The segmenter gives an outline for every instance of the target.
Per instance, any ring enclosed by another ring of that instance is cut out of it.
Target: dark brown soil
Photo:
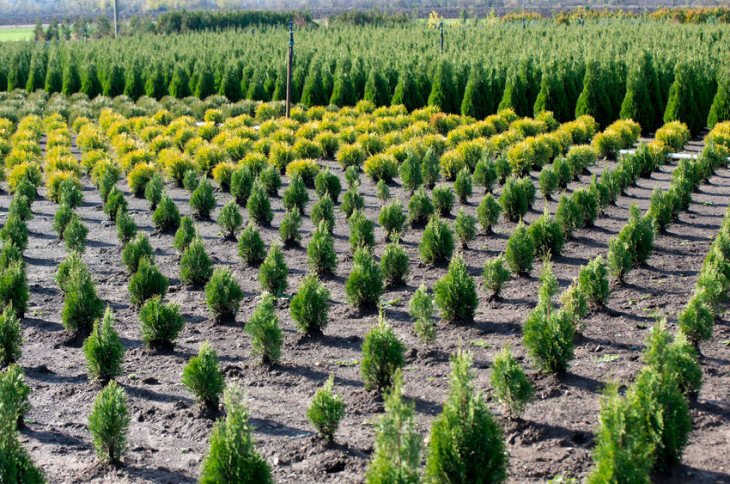
[[[277,482],[361,482],[373,445],[373,426],[382,412],[382,400],[363,389],[358,366],[363,335],[378,320],[375,312],[359,313],[345,301],[344,283],[352,264],[345,218],[338,210],[335,234],[340,263],[336,276],[324,281],[332,294],[331,321],[323,336],[305,340],[296,332],[288,312],[288,299],[280,300],[278,315],[285,334],[282,363],[267,371],[249,356],[250,345],[242,327],[255,305],[259,291],[256,269],[241,265],[234,242],[222,239],[214,220],[196,222],[215,264],[231,266],[247,295],[235,324],[216,325],[209,319],[202,292],[181,286],[178,276],[178,256],[172,247],[172,236],[154,234],[147,201],[133,198],[123,184],[136,223],[150,235],[160,269],[172,280],[168,299],[180,304],[188,323],[173,352],[158,353],[142,348],[136,312],[128,303],[127,281],[114,228],[103,214],[98,193],[86,180],[85,203],[77,211],[91,230],[85,260],[95,277],[99,294],[115,311],[126,352],[121,383],[129,395],[131,422],[128,451],[121,469],[99,465],[91,447],[86,418],[99,385],[88,380],[80,345],[69,345],[59,317],[63,299],[52,277],[66,252],[52,231],[53,203],[43,198],[34,203],[27,260],[31,299],[24,325],[24,352],[20,363],[33,390],[27,426],[21,430],[23,443],[51,482],[194,482],[198,477],[213,421],[201,412],[180,379],[182,368],[204,340],[209,340],[220,354],[226,378],[246,388],[258,448],[272,466]],[[655,314],[666,314],[672,326],[692,291],[697,274],[730,199],[730,170],[722,170],[696,193],[690,210],[656,239],[656,251],[646,265],[631,272],[625,284],[613,289],[607,308],[586,318],[584,334],[577,336],[575,358],[567,374],[560,378],[537,374],[527,358],[521,336],[522,321],[536,303],[537,276],[510,280],[500,301],[489,302],[483,289],[475,323],[468,326],[439,325],[437,341],[427,349],[414,336],[406,308],[411,294],[422,282],[431,287],[446,269],[424,265],[417,256],[421,230],[409,230],[403,239],[412,261],[407,287],[386,291],[387,317],[409,349],[405,377],[406,395],[416,403],[418,429],[426,439],[431,420],[439,411],[447,389],[450,353],[462,346],[473,351],[478,386],[502,424],[510,455],[510,481],[543,481],[556,476],[583,478],[590,472],[601,390],[608,381],[630,382],[640,367],[642,346]],[[656,481],[673,482],[730,482],[727,456],[730,452],[730,328],[725,318],[717,324],[712,341],[702,346],[704,382],[698,402],[692,406],[694,429],[681,466]],[[566,287],[588,259],[607,252],[607,242],[625,223],[631,203],[645,209],[653,187],[667,188],[674,165],[670,163],[649,179],[643,179],[595,222],[596,226],[579,231],[553,265],[561,286]],[[536,384],[536,399],[519,422],[509,421],[489,393],[489,368],[494,354],[509,343]],[[305,415],[310,398],[331,372],[336,375],[336,390],[344,396],[348,411],[333,444],[328,446],[316,439]],[[514,224],[501,222],[493,235],[480,235],[464,253],[472,274],[479,278],[484,261],[502,251]],[[286,249],[290,295],[307,272],[305,248]],[[376,221],[380,205],[371,182],[363,179],[367,216]],[[273,226],[262,231],[268,243],[278,240],[278,225],[284,213],[278,198]],[[190,213],[186,191],[167,187],[183,214]],[[0,194],[0,219],[4,221],[10,197]],[[313,225],[307,218],[303,226],[303,246],[308,242]],[[382,254],[384,233],[378,226],[376,254]],[[399,186],[392,186],[391,194],[407,202],[407,196]],[[473,195],[465,209],[472,214],[481,196]],[[544,210],[539,200],[527,220],[532,220]],[[231,196],[218,193],[218,208]],[[595,173],[611,163],[603,161],[592,169]]]

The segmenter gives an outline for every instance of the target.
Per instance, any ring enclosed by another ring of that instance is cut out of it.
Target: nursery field
[[[291,119],[281,118],[281,103],[229,102],[220,96],[198,99],[63,96],[14,91],[0,94],[0,111],[21,113],[0,121],[0,155],[4,172],[0,195],[0,303],[0,365],[11,365],[0,373],[0,393],[28,387],[27,407],[0,394],[1,443],[31,476],[32,461],[48,482],[320,482],[467,481],[554,482],[586,481],[726,482],[730,477],[726,456],[730,451],[730,329],[725,312],[730,278],[730,122],[695,135],[677,120],[645,134],[631,119],[600,126],[590,115],[560,123],[548,110],[528,119],[507,108],[484,118],[440,113],[437,108],[376,107],[365,100],[347,108],[294,106]],[[332,439],[307,416],[316,392],[335,417]],[[126,447],[93,425],[100,412],[126,430]],[[250,455],[236,471],[225,467],[224,421],[233,455]],[[188,361],[210,363],[195,385]],[[246,435],[246,417],[250,423],[255,451],[232,434]],[[99,395],[109,390],[117,405],[103,407]],[[17,321],[23,344],[13,345],[12,319]],[[21,370],[21,384],[8,375]]]

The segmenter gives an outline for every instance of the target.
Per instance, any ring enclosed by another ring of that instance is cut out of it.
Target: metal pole
[[[292,67],[293,61],[294,38],[293,33],[293,21],[289,21],[289,42],[288,55],[287,72],[286,95],[286,117],[290,118],[291,91]]]
[[[117,12],[117,0],[113,0],[113,12],[114,32],[114,37],[117,38],[118,33]]]
[[[441,51],[443,54],[444,48],[444,24],[443,20],[441,20],[439,25],[440,29],[440,45]]]

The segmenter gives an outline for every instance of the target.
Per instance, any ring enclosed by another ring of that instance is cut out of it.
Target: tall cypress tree
[[[371,102],[379,107],[388,105],[391,99],[391,95],[387,78],[375,67],[371,67],[370,71],[365,85],[363,99]]]
[[[391,105],[397,105],[401,104],[405,106],[407,110],[411,111],[419,107],[423,104],[418,91],[418,87],[415,82],[409,70],[404,67],[400,72],[398,81],[391,101]]]
[[[145,86],[143,80],[142,81],[141,69],[138,63],[132,60],[125,68],[125,73],[124,94],[134,100],[135,100],[145,94]]]
[[[125,81],[124,71],[120,65],[116,63],[112,63],[108,68],[102,82],[102,91],[105,96],[114,97],[124,93]]]
[[[433,76],[430,93],[428,99],[428,105],[433,106],[438,106],[442,111],[450,113],[458,113],[460,106],[460,101],[458,97],[458,92],[454,80],[453,69],[450,62],[446,60],[442,60],[437,66]]]
[[[199,61],[196,66],[195,78],[194,85],[195,83],[194,95],[200,99],[204,99],[215,93],[214,78],[210,65],[204,61]]]
[[[355,96],[353,80],[350,76],[351,67],[349,61],[345,59],[339,63],[336,71],[333,90],[330,98],[329,103],[338,106],[350,106],[355,104]]]
[[[508,109],[512,109],[520,116],[526,116],[530,114],[527,102],[527,94],[525,81],[518,71],[512,70],[508,76],[501,100],[498,106],[498,110]]]
[[[176,64],[173,73],[168,90],[169,94],[174,97],[180,99],[190,95],[189,84],[189,77],[186,69],[181,64]]]
[[[46,92],[51,93],[61,92],[63,75],[60,60],[57,52],[53,52],[49,56],[45,79],[44,88]]]
[[[167,94],[167,86],[163,75],[160,66],[156,65],[149,73],[145,81],[145,94],[150,97],[158,100]]]
[[[91,100],[100,94],[102,90],[96,67],[92,61],[87,61],[83,66],[81,81],[81,92],[87,95]]]
[[[677,120],[686,123],[692,134],[698,134],[704,126],[707,116],[703,115],[697,90],[699,82],[692,66],[686,62],[679,62],[675,69],[675,78],[670,90],[669,98],[664,115],[664,123]]]
[[[626,93],[621,106],[620,117],[624,119],[632,119],[641,125],[643,134],[653,131],[660,126],[663,110],[661,95],[657,74],[653,64],[653,60],[650,53],[644,51],[637,60],[633,63],[628,75]]]
[[[310,65],[309,72],[304,83],[301,99],[301,103],[307,106],[325,105],[329,99],[326,95],[322,77],[323,70],[319,61],[313,61]]]
[[[490,87],[485,79],[484,72],[479,63],[472,66],[466,86],[461,105],[461,114],[479,119],[486,117],[490,113],[488,105],[488,100],[491,96]]]
[[[533,111],[535,116],[541,112],[546,111],[551,111],[557,120],[561,122],[569,121],[570,115],[569,109],[564,87],[565,78],[561,74],[561,70],[553,63],[545,68],[543,71],[540,89],[533,107]]]
[[[714,97],[707,120],[707,126],[712,129],[717,123],[730,120],[730,64],[722,70],[718,76],[718,82],[717,91]]]
[[[64,95],[69,96],[81,90],[81,80],[78,68],[77,59],[70,55],[65,65],[63,72],[62,87],[61,91]]]
[[[45,68],[46,58],[43,51],[36,51],[31,57],[29,73],[25,87],[26,91],[30,93],[36,90],[44,88],[45,84],[46,69]]]
[[[591,61],[587,66],[583,84],[583,89],[576,104],[575,112],[575,116],[588,115],[593,116],[600,125],[606,127],[611,121],[611,103],[604,85],[599,64],[597,61]]]

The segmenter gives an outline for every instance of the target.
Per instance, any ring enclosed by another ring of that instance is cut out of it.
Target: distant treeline
[[[264,26],[285,25],[296,19],[298,23],[312,23],[312,15],[306,12],[250,11],[234,11],[226,12],[204,11],[173,11],[160,14],[156,20],[156,33],[166,34],[199,31],[213,31],[229,29],[238,29],[253,26]]]

